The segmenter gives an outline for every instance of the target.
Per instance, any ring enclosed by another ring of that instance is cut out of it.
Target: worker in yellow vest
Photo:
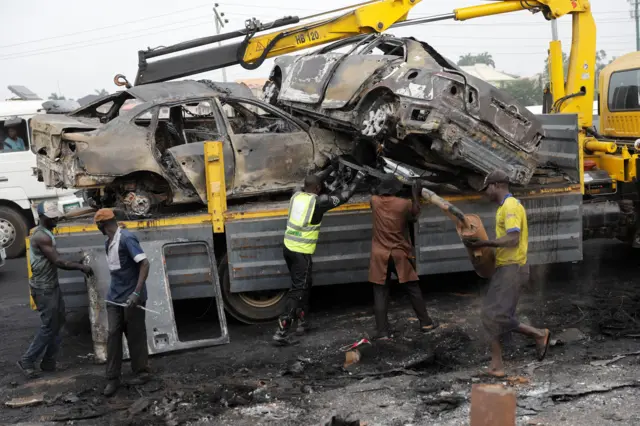
[[[292,286],[286,297],[285,309],[278,321],[278,328],[273,337],[275,343],[281,345],[291,344],[290,331],[293,321],[297,320],[297,333],[302,334],[309,329],[307,317],[309,306],[309,298],[312,281],[312,256],[315,251],[323,215],[330,210],[335,208],[348,201],[366,174],[360,171],[349,186],[335,191],[330,194],[321,194],[323,187],[323,181],[335,167],[331,166],[319,175],[310,175],[305,178],[303,191],[296,192],[291,199],[289,207],[287,226],[284,238],[283,254],[291,276]]]

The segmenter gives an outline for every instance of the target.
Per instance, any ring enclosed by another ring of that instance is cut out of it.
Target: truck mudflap
[[[154,354],[229,343],[229,339],[213,245],[213,236],[210,222],[196,225],[130,229],[138,238],[150,262],[150,272],[147,281],[148,298],[146,307],[161,314],[145,313],[149,353]],[[66,258],[81,258],[94,269],[95,277],[86,283],[83,275],[76,271],[60,271],[60,284],[68,310],[77,310],[88,307],[95,353],[97,359],[103,359],[106,354],[107,323],[105,298],[110,284],[110,277],[105,254],[105,237],[91,225],[83,232],[56,235],[57,250]],[[217,305],[218,321],[206,335],[211,338],[193,340],[183,339],[176,324],[173,308],[174,299],[214,298]],[[129,353],[125,346],[125,357]]]

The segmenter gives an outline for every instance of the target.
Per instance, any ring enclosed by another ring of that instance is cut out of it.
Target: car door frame
[[[150,147],[153,155],[161,169],[165,169],[161,164],[160,159],[156,158],[156,153],[157,149],[155,135],[159,122],[159,113],[162,108],[170,108],[177,105],[182,105],[190,103],[207,101],[211,103],[213,117],[218,125],[220,132],[221,142],[223,142],[223,149],[225,172],[225,182],[226,190],[229,194],[233,193],[235,174],[235,158],[226,127],[228,124],[219,111],[218,101],[215,96],[208,95],[185,99],[166,102],[159,102],[144,111],[137,113],[133,119],[145,112],[157,108],[157,112],[154,115],[150,126],[151,136]],[[204,142],[195,142],[191,144],[202,144],[203,148],[202,155],[204,158]],[[206,173],[203,167],[202,174]],[[188,178],[185,173],[185,178]]]
[[[215,97],[215,101],[218,107],[218,113],[225,124],[224,129],[228,140],[232,150],[234,161],[236,161],[236,152],[237,148],[234,144],[234,137],[237,135],[234,133],[227,115],[225,114],[221,99],[245,103],[261,108],[282,119],[290,122],[296,126],[300,131],[300,133],[304,133],[311,148],[311,154],[309,163],[312,164],[316,154],[316,147],[313,139],[309,131],[310,127],[308,124],[273,106],[256,99],[252,99],[228,95],[230,96],[219,96]],[[249,196],[278,192],[284,192],[294,188],[293,184],[292,186],[274,190],[266,190],[254,193],[242,193],[234,192],[235,195]],[[239,170],[234,167],[234,182],[239,180],[235,174]],[[225,152],[225,160],[228,154]],[[282,133],[283,136],[289,133]],[[236,136],[241,136],[241,133]]]

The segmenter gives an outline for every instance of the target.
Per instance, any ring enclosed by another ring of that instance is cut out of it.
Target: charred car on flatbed
[[[543,136],[542,126],[533,114],[505,93],[486,82],[465,73],[426,43],[410,38],[398,38],[391,35],[364,35],[340,41],[307,55],[278,57],[263,91],[264,100],[307,120],[321,123],[325,127],[349,131],[358,136],[377,141],[389,157],[423,169],[446,172],[484,175],[498,168],[505,169],[513,183],[523,185],[528,183],[537,167],[536,154]]]
[[[90,203],[97,206],[117,206],[134,215],[147,216],[156,206],[207,202],[203,142],[220,140],[224,142],[224,159],[227,196],[229,200],[292,191],[308,173],[325,166],[336,149],[349,149],[351,142],[347,137],[328,130],[310,126],[282,111],[255,98],[247,86],[234,83],[227,84],[204,81],[179,81],[138,86],[102,98],[67,115],[39,115],[32,119],[33,149],[37,154],[39,172],[43,181],[50,187],[85,189]]]

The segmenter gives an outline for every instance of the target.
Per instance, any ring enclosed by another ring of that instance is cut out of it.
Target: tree
[[[528,79],[525,78],[507,82],[506,81],[502,89],[510,94],[518,102],[525,106],[540,105],[543,101],[543,89],[540,84],[536,79]]]
[[[99,89],[101,90],[95,89],[95,93],[99,96],[101,97],[109,95],[109,91],[108,93],[105,89]]]
[[[50,100],[66,100],[65,96],[56,94],[57,93],[51,93],[51,95],[47,98]]]
[[[458,66],[471,66],[477,64],[485,64],[494,68],[495,68],[495,62],[491,54],[486,52],[479,54],[473,54],[469,53],[460,57],[457,63]]]

